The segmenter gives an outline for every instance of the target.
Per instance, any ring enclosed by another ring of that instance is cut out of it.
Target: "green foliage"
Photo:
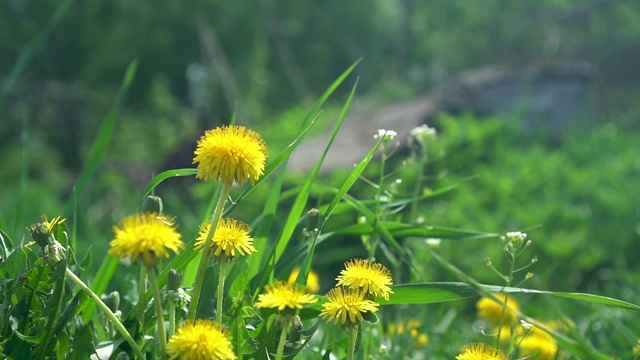
[[[613,123],[587,130],[571,129],[557,136],[555,142],[545,135],[525,131],[502,119],[488,118],[478,119],[468,115],[460,117],[445,116],[440,120],[441,128],[436,146],[446,153],[433,165],[449,172],[448,176],[434,183],[438,187],[457,177],[478,176],[424,208],[424,216],[432,224],[500,232],[528,229],[540,259],[537,272],[545,279],[556,273],[565,274],[562,283],[548,283],[549,287],[558,289],[571,288],[595,289],[606,284],[607,278],[598,277],[602,270],[615,272],[634,269],[638,271],[633,255],[637,235],[633,227],[635,200],[640,196],[634,179],[637,172],[637,144],[640,139],[636,133],[619,130]],[[499,258],[499,248],[487,249],[483,243],[468,244],[467,251],[480,253],[484,256]],[[477,259],[463,258],[465,268],[472,268]],[[492,279],[488,270],[482,275],[475,273],[483,282]]]

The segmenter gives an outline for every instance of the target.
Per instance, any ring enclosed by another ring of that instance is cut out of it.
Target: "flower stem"
[[[174,299],[170,299],[169,302],[169,306],[168,310],[169,314],[169,337],[173,336],[175,334],[176,324],[176,305]]]
[[[222,308],[224,292],[224,288],[226,273],[227,257],[222,255],[221,259],[219,279],[217,293],[216,319],[216,322],[220,325],[222,325]]]
[[[79,278],[71,271],[66,267],[66,275],[79,287],[89,295],[89,296],[105,314],[113,324],[118,331],[131,347],[133,351],[140,360],[144,360],[146,358],[128,331],[103,301]]]
[[[145,302],[146,296],[146,269],[143,265],[140,269],[140,275],[138,288],[139,292],[138,294],[137,313],[137,318],[140,325],[144,328],[144,316],[145,308],[146,300]]]
[[[196,275],[191,296],[191,302],[189,306],[187,317],[188,320],[195,320],[196,313],[203,284],[205,272],[208,264],[210,251],[211,251],[211,242],[219,221],[222,215],[222,212],[231,187],[230,185],[223,184],[222,188],[211,222],[209,231],[202,250],[200,261]]]
[[[348,351],[347,356],[347,360],[352,360],[354,359],[356,343],[357,341],[358,332],[358,328],[357,327],[353,325],[349,327]]]
[[[157,324],[160,349],[160,359],[166,359],[166,342],[167,340],[163,314],[162,301],[157,280],[154,269],[149,265],[147,267],[147,271],[154,299],[154,305],[156,313],[156,318]]]
[[[291,323],[290,319],[287,318],[283,323],[282,326],[282,332],[279,340],[277,352],[276,356],[276,360],[281,360],[283,355],[285,343],[286,343],[286,339]]]

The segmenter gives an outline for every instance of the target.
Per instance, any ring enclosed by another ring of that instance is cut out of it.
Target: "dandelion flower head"
[[[508,360],[507,356],[499,350],[483,343],[471,343],[470,345],[466,345],[461,348],[461,352],[456,358],[456,360]]]
[[[267,146],[258,133],[242,126],[224,126],[211,130],[207,130],[198,142],[193,163],[197,163],[198,171],[196,178],[207,180],[216,180],[221,179],[223,183],[229,186],[236,182],[241,186],[248,178],[252,184],[263,174],[267,155]]]
[[[523,357],[525,356],[531,356],[528,358],[535,360],[551,360],[556,358],[556,354],[558,350],[558,346],[553,337],[546,332],[537,327],[533,327],[526,335],[519,344],[520,351],[519,356]],[[530,355],[537,353],[533,356]]]
[[[115,238],[110,243],[109,255],[118,257],[122,259],[128,257],[134,262],[141,257],[146,265],[152,264],[156,258],[165,258],[169,257],[168,248],[176,253],[185,245],[181,240],[181,236],[175,229],[173,223],[163,216],[156,213],[143,213],[125,217],[120,224],[113,227]]]
[[[265,285],[266,293],[258,295],[258,300],[255,304],[256,307],[261,308],[277,308],[280,312],[288,309],[292,310],[301,308],[305,305],[317,302],[317,298],[313,295],[309,294],[304,294],[297,285],[281,281],[278,281],[270,285]]]
[[[343,287],[338,286],[328,292],[326,296],[328,301],[322,304],[323,309],[319,315],[330,323],[332,320],[336,323],[340,322],[343,325],[348,324],[360,324],[363,320],[363,314],[368,313],[374,313],[378,311],[379,304],[366,298],[366,293],[363,289]]]
[[[505,312],[504,310],[504,320],[505,324],[517,321],[517,314],[513,311],[519,311],[519,306],[513,298],[504,294],[493,294],[494,297],[500,301],[496,302],[488,297],[483,297],[475,304],[478,311],[478,317],[494,325],[499,325],[502,318],[505,301],[507,307]]]
[[[310,270],[307,278],[306,289],[306,293],[315,294],[319,292],[320,288],[320,279],[318,275],[314,270]],[[292,284],[295,283],[300,271],[300,268],[295,268],[291,273],[289,277],[288,282]]]
[[[186,322],[182,327],[177,330],[176,334],[172,336],[167,344],[167,351],[171,358],[175,358],[182,356],[182,360],[207,360],[211,359],[218,360],[228,360],[237,359],[232,349],[232,344],[224,330],[215,322],[208,320],[199,319],[194,322]]]
[[[380,263],[373,263],[368,260],[360,259],[354,259],[345,263],[345,267],[337,278],[338,286],[344,286],[354,288],[362,288],[365,292],[373,295],[382,297],[387,301],[389,298],[389,294],[393,292],[390,287],[393,283],[390,270]]]
[[[211,242],[211,247],[215,248],[213,256],[218,257],[222,254],[229,258],[235,257],[237,253],[243,256],[257,251],[253,245],[253,238],[250,237],[251,228],[245,223],[232,219],[220,219],[214,235]],[[201,250],[204,246],[205,242],[212,224],[208,221],[200,226],[200,233],[195,243],[195,250]]]

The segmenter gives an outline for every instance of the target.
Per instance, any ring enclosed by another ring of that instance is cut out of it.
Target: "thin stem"
[[[138,288],[139,292],[138,296],[137,313],[137,319],[141,326],[144,326],[144,316],[146,301],[145,302],[146,296],[146,268],[143,266],[141,266],[139,282]]]
[[[131,347],[133,351],[140,360],[144,360],[145,357],[140,348],[123,325],[108,307],[86,284],[67,268],[66,269],[66,275],[79,287],[89,295],[89,296],[104,313]]]
[[[210,251],[211,251],[211,242],[219,221],[222,215],[222,212],[230,190],[231,186],[223,183],[221,192],[212,218],[209,231],[202,250],[200,261],[196,275],[191,296],[191,302],[188,310],[187,319],[191,320],[195,320],[196,313],[203,284],[205,272],[208,264]]]
[[[353,325],[349,327],[348,352],[347,355],[347,360],[352,360],[354,359],[356,343],[357,342],[358,330],[360,328]]]
[[[290,315],[289,317],[287,314],[287,318],[284,322],[282,328],[282,332],[279,340],[277,352],[276,356],[276,360],[281,360],[283,355],[286,339],[291,323]]]
[[[168,310],[169,314],[169,337],[173,336],[175,334],[176,324],[176,305],[174,299],[169,299],[169,306]]]
[[[155,306],[157,324],[160,349],[160,358],[164,360],[166,357],[166,340],[167,342],[164,320],[162,304],[162,300],[157,280],[154,269],[149,264],[147,267],[147,271],[154,299],[154,308]]]
[[[222,325],[222,308],[224,292],[224,287],[226,275],[227,256],[222,256],[221,259],[220,270],[217,295],[216,318],[216,322],[220,325]]]

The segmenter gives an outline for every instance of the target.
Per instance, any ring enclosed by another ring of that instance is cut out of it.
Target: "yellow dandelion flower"
[[[420,334],[416,339],[414,343],[414,347],[417,348],[424,346],[426,346],[429,342],[429,338],[427,334]]]
[[[222,254],[231,259],[236,256],[236,252],[243,256],[257,251],[253,245],[253,238],[250,237],[251,228],[245,223],[232,219],[220,219],[214,235],[211,242],[211,246],[214,250],[213,256],[218,257]],[[203,247],[211,226],[210,222],[206,222],[200,226],[200,233],[195,244],[195,249],[200,251]]]
[[[141,256],[145,264],[148,265],[152,264],[156,258],[162,257],[167,258],[169,255],[167,248],[177,253],[184,245],[181,240],[181,236],[175,229],[172,223],[162,216],[156,213],[144,213],[125,217],[121,222],[119,226],[114,226],[115,239],[110,242],[111,249],[109,251],[109,255],[125,258],[130,257],[134,263]]]
[[[320,279],[318,275],[315,271],[311,270],[310,271],[307,278],[306,289],[306,293],[315,294],[319,292],[320,288]],[[289,277],[288,282],[292,284],[295,283],[300,271],[300,268],[295,268],[292,272]]]
[[[167,345],[167,351],[172,359],[182,356],[182,360],[227,360],[238,359],[233,352],[231,342],[222,327],[213,321],[207,320],[199,319],[194,322],[187,322],[182,327],[177,330],[176,334],[171,337]]]
[[[368,260],[360,259],[354,259],[345,263],[345,268],[336,279],[338,282],[337,286],[344,286],[354,288],[362,288],[365,292],[373,295],[382,297],[387,301],[389,298],[389,294],[393,292],[390,287],[393,283],[390,271],[383,265],[379,263],[373,263]]]
[[[529,356],[533,354],[537,351],[536,355],[530,357],[530,359],[541,360],[549,360],[554,359],[558,350],[558,346],[553,337],[546,332],[534,326],[521,341],[518,346],[520,350],[520,357]]]
[[[522,326],[505,323],[500,329],[499,333],[500,337],[499,340],[501,344],[508,344],[514,336],[523,335],[523,330]],[[497,330],[496,335],[497,337]]]
[[[371,300],[365,298],[367,293],[361,288],[357,289],[339,286],[329,291],[326,296],[328,301],[322,305],[323,309],[319,315],[330,322],[332,320],[337,324],[339,320],[342,325],[348,324],[360,324],[363,320],[363,314],[368,313],[373,313],[378,311],[379,304]]]
[[[507,294],[493,294],[494,297],[500,301],[500,303],[486,297],[482,297],[476,304],[478,312],[478,317],[494,325],[499,325],[503,315],[503,311],[505,302],[506,301],[507,308],[504,312],[504,323],[507,324],[518,320],[517,315],[513,312],[520,310],[519,306],[515,300],[510,295],[507,299]]]
[[[280,311],[287,309],[293,310],[301,308],[305,305],[317,302],[317,298],[313,295],[303,293],[297,285],[279,281],[278,281],[270,285],[265,285],[266,293],[258,295],[258,300],[255,304],[256,307],[261,308],[276,308]]]
[[[224,126],[211,130],[207,130],[198,142],[193,163],[198,163],[198,171],[196,178],[207,180],[216,180],[221,179],[224,184],[231,186],[235,180],[241,186],[248,178],[253,184],[263,173],[267,155],[267,146],[258,133],[242,126]]]
[[[491,346],[487,345],[483,343],[471,343],[470,345],[466,345],[461,348],[461,353],[455,358],[458,360],[508,360],[507,356],[499,350]]]

